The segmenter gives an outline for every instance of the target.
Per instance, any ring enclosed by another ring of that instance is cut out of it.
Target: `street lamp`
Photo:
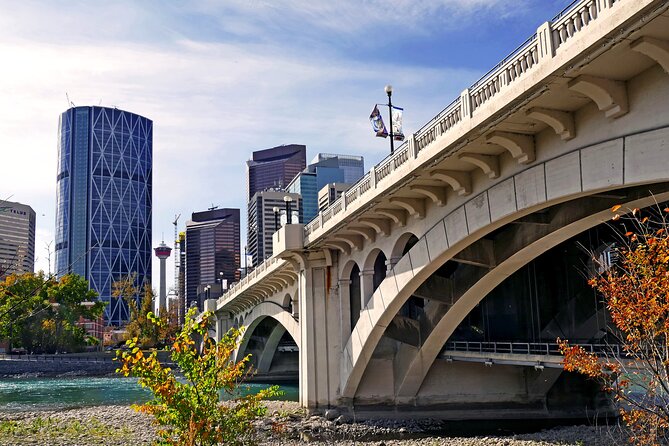
[[[248,273],[248,265],[247,267],[248,260],[248,256],[247,251],[248,245],[245,245],[244,248],[244,277],[246,277]]]
[[[278,229],[278,217],[280,209],[278,206],[274,206],[276,207],[273,207],[274,218],[275,228],[275,233]]]
[[[223,290],[224,272],[220,270],[219,275],[221,295],[223,294]]]
[[[286,207],[287,224],[291,224],[292,222],[292,213],[291,211],[292,197],[291,197],[287,195],[283,197]]]
[[[389,84],[385,86],[384,90],[387,94],[388,98],[389,118],[389,128],[390,146],[391,156],[394,152],[394,136],[393,132],[392,111],[392,103],[391,98],[393,90],[393,86]]]

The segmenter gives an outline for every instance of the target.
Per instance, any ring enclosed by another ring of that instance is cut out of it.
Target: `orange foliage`
[[[603,295],[613,324],[618,331],[623,354],[621,358],[602,359],[576,346],[570,346],[567,341],[557,339],[564,358],[564,369],[571,372],[577,372],[601,382],[605,390],[611,392],[620,405],[621,417],[629,429],[630,440],[637,445],[654,445],[665,444],[669,435],[669,234],[665,220],[654,221],[648,216],[641,217],[641,212],[635,208],[630,219],[633,229],[624,233],[627,243],[619,251],[619,264],[605,273],[590,279],[589,284]],[[618,213],[613,220],[621,221]],[[618,211],[621,206],[615,206],[612,211]]]

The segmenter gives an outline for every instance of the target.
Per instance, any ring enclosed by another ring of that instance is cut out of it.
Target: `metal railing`
[[[64,355],[43,355],[21,354],[0,354],[0,360],[24,361],[37,362],[74,362],[97,363],[109,363],[113,361],[114,357],[110,356],[109,357],[103,356],[77,356],[62,354]]]
[[[462,341],[450,341],[445,344],[443,351],[510,354],[529,355],[551,355],[562,356],[557,343],[538,343],[516,342],[484,342]],[[593,353],[599,356],[610,356],[621,357],[621,346],[617,344],[600,344],[578,343],[573,345],[579,346],[589,353]]]

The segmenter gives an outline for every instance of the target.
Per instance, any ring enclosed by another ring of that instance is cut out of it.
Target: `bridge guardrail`
[[[323,231],[324,225],[336,215],[345,212],[348,206],[362,197],[370,190],[375,189],[378,183],[389,176],[391,172],[407,162],[411,157],[416,158],[423,149],[464,120],[469,118],[484,104],[527,73],[543,60],[552,58],[566,43],[604,13],[623,0],[574,0],[550,21],[541,26],[534,34],[474,83],[449,105],[426,124],[408,138],[395,152],[370,169],[362,178],[328,208],[322,211],[304,227],[304,235],[307,239],[318,230]]]
[[[0,361],[5,360],[29,362],[41,362],[58,363],[63,362],[90,363],[111,363],[115,362],[115,356],[78,356],[65,354],[61,355],[46,355],[14,354],[0,353]],[[160,361],[163,366],[176,367],[176,363],[170,361],[164,362]]]
[[[558,344],[556,343],[538,343],[516,342],[489,342],[467,341],[450,341],[445,344],[444,350],[451,351],[467,352],[490,353],[513,354],[536,355],[561,355]],[[621,357],[621,347],[617,344],[600,344],[578,343],[576,345],[584,348],[587,352],[596,354],[599,356],[608,356],[606,355]]]
[[[90,356],[53,355],[41,355],[19,354],[8,354],[0,354],[0,360],[15,360],[39,362],[76,362],[99,363],[112,362],[114,358],[110,357]]]
[[[248,285],[252,281],[272,266],[281,261],[281,258],[271,257],[264,261],[255,268],[243,278],[238,282],[231,287],[217,299],[217,306],[222,304],[226,300],[235,293]]]

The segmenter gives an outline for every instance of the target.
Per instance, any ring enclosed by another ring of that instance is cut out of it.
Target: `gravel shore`
[[[302,445],[309,444],[354,445],[358,444],[411,446],[416,445],[515,446],[584,445],[609,446],[624,444],[624,440],[610,429],[587,426],[560,427],[529,434],[515,435],[456,437],[433,433],[441,425],[434,421],[418,421],[377,420],[373,422],[354,422],[346,417],[333,417],[308,416],[295,402],[268,402],[268,416],[256,422],[259,445]],[[105,446],[138,445],[149,445],[155,437],[155,429],[149,416],[137,413],[127,406],[98,406],[60,411],[18,412],[0,412],[0,445],[82,446],[87,445]]]

